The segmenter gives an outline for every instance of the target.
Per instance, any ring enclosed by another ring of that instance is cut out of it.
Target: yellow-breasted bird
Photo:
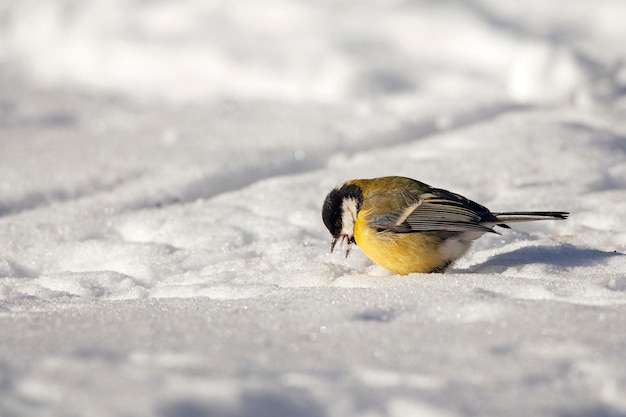
[[[560,211],[494,212],[462,196],[443,189],[439,189],[406,177],[391,176],[371,179],[355,179],[341,183],[327,195],[322,210],[322,216],[324,223],[332,235],[331,253],[338,241],[347,242],[346,256],[348,256],[352,242],[356,243],[370,259],[381,266],[398,274],[444,272],[455,261],[465,254],[475,239],[488,232],[497,233],[492,227],[510,228],[506,223],[551,219],[566,219],[569,213]]]

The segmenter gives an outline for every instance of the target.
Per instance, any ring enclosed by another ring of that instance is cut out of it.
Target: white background
[[[626,108],[626,3],[618,0],[309,2],[296,0],[222,1],[0,1],[0,416],[273,416],[310,417],[333,416],[626,416]],[[325,194],[344,179],[402,174],[466,196],[494,210],[561,210],[573,213],[567,221],[524,224],[479,240],[448,274],[396,276],[380,271],[356,248],[347,260],[341,253],[329,254],[330,239],[319,214]]]

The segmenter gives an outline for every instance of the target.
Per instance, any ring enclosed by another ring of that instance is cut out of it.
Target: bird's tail
[[[492,213],[496,218],[499,226],[501,226],[507,223],[532,221],[541,220],[564,220],[569,216],[569,212],[543,211],[536,211],[534,212],[512,212]]]

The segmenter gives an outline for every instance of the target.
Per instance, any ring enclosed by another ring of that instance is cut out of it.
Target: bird
[[[508,223],[542,220],[564,220],[570,215],[566,211],[530,211],[492,212],[485,207],[460,195],[410,178],[398,176],[388,176],[368,179],[353,179],[341,183],[328,193],[322,207],[322,220],[332,236],[331,254],[339,240],[345,247],[345,257],[349,255],[352,244],[356,244],[373,262],[399,275],[414,273],[443,273],[468,251],[473,241],[486,233],[500,234],[493,227],[509,228]]]

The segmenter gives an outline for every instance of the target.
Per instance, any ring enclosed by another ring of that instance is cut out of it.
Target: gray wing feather
[[[404,233],[420,231],[438,231],[461,232],[469,231],[490,232],[498,233],[481,223],[487,220],[491,220],[493,216],[487,209],[475,203],[467,205],[464,200],[448,198],[445,196],[429,193],[421,196],[419,201],[403,209],[395,210],[383,215],[373,217],[370,221],[370,226],[381,231],[386,230],[398,233]]]

